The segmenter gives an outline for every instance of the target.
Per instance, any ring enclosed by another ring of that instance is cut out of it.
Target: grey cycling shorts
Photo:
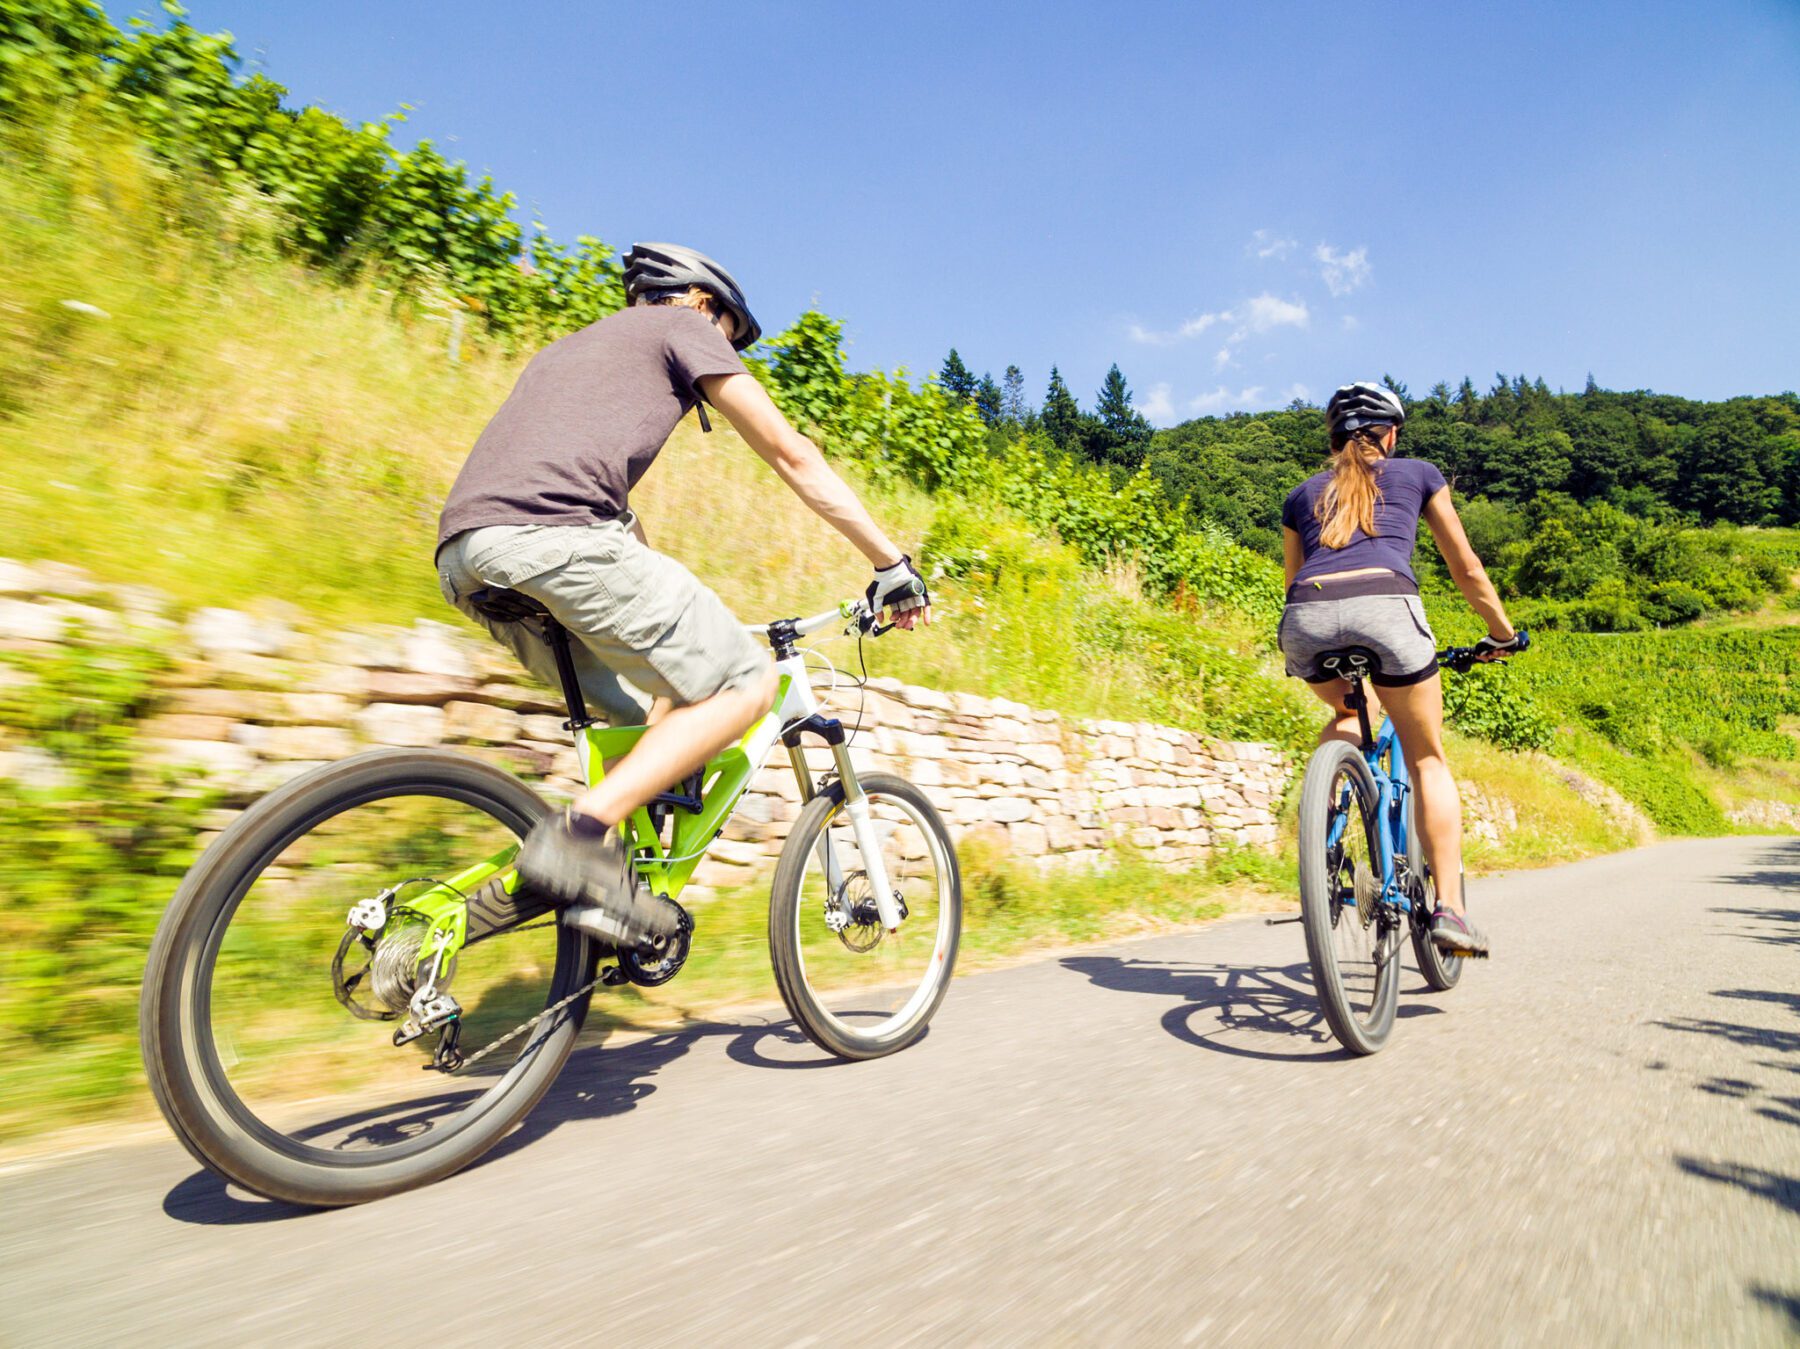
[[[1421,682],[1437,671],[1436,642],[1417,593],[1365,593],[1374,588],[1398,592],[1410,591],[1401,578],[1355,578],[1291,586],[1278,631],[1278,645],[1284,656],[1286,674],[1319,684],[1336,677],[1319,666],[1320,656],[1352,646],[1366,647],[1376,655],[1379,670],[1369,677],[1374,685],[1403,686]]]
[[[613,726],[642,723],[654,698],[667,698],[680,707],[754,682],[771,666],[771,653],[739,624],[721,600],[680,563],[645,546],[630,530],[630,514],[592,525],[492,526],[463,531],[438,548],[437,569],[444,598],[509,648],[533,674],[553,688],[560,687],[552,652],[533,624],[500,622],[479,614],[469,602],[469,594],[486,586],[513,589],[544,604],[572,635],[576,669],[585,697]]]

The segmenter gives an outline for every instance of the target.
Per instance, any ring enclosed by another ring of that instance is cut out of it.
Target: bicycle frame
[[[1377,855],[1381,885],[1381,902],[1403,913],[1410,912],[1413,902],[1400,882],[1397,859],[1410,856],[1410,814],[1407,808],[1413,787],[1393,720],[1384,716],[1379,732],[1371,733],[1367,700],[1360,679],[1352,678],[1347,703],[1357,711],[1362,734],[1361,751],[1376,785]],[[1337,845],[1348,825],[1349,816],[1347,808],[1333,820],[1327,835],[1328,845]],[[1353,895],[1343,901],[1353,906],[1356,902]]]
[[[860,620],[860,607],[849,601],[813,618],[749,629],[768,636],[775,646],[778,689],[774,706],[737,741],[703,766],[697,801],[665,793],[659,801],[678,801],[669,810],[669,838],[665,845],[652,804],[637,808],[625,823],[629,846],[645,883],[653,892],[676,900],[713,841],[722,833],[758,771],[767,763],[778,742],[786,747],[803,803],[817,792],[801,743],[802,734],[817,734],[831,748],[856,843],[884,928],[898,930],[901,920],[866,799],[855,773],[842,724],[824,717],[807,675],[804,655],[792,645],[801,636],[830,625],[834,619]],[[447,963],[468,941],[468,899],[477,889],[493,883],[514,894],[520,881],[512,865],[519,847],[515,843],[408,899],[405,907],[427,918],[432,926],[421,948],[421,959]],[[648,730],[647,726],[606,727],[589,724],[571,670],[564,682],[583,779],[591,786],[603,779],[607,765],[626,755]],[[828,885],[835,891],[844,875],[828,834],[820,845]]]

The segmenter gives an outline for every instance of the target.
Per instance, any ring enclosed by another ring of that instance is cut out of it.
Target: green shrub
[[[45,757],[38,771],[52,781],[38,787],[0,778],[0,1081],[13,1091],[113,1094],[135,1065],[136,990],[151,937],[167,898],[196,854],[202,814],[212,803],[208,795],[169,773],[147,770],[141,762],[133,721],[146,710],[163,657],[152,647],[121,642],[104,648],[75,642],[46,655],[5,658],[28,678],[0,688],[0,729]]]

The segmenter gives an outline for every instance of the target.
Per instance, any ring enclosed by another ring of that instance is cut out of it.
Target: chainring
[[[632,982],[641,986],[652,987],[666,983],[678,974],[691,950],[691,939],[694,925],[691,915],[674,900],[666,896],[659,896],[659,901],[678,915],[676,932],[651,949],[620,949],[617,953],[620,968]]]

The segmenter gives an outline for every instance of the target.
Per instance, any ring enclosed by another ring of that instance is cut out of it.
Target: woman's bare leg
[[[1322,745],[1332,740],[1341,740],[1354,745],[1361,745],[1361,729],[1356,711],[1348,706],[1346,701],[1350,688],[1348,680],[1336,678],[1323,683],[1310,683],[1306,686],[1333,710],[1319,734],[1318,743]],[[1378,700],[1369,696],[1369,713],[1372,727],[1379,724],[1381,709]],[[1372,690],[1365,684],[1364,695],[1372,695]]]
[[[1459,792],[1445,759],[1442,741],[1443,710],[1441,676],[1435,673],[1428,679],[1410,686],[1386,686],[1381,689],[1385,707],[1398,732],[1417,798],[1417,814],[1427,858],[1435,876],[1438,903],[1455,914],[1463,913],[1461,886],[1462,830]]]

